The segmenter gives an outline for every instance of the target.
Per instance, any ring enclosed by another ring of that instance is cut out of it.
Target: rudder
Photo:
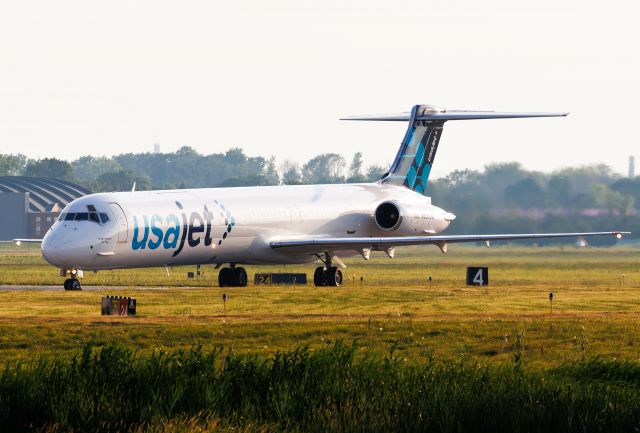
[[[439,142],[445,121],[441,120],[418,120],[419,117],[426,116],[445,111],[435,107],[423,105],[417,105],[412,108],[407,131],[394,161],[388,173],[383,177],[382,182],[394,185],[403,186],[422,194],[426,194],[426,188],[432,165],[436,155]]]

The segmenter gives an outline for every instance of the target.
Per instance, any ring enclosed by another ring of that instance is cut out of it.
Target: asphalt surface
[[[62,284],[58,285],[0,285],[0,292],[5,291],[64,291]],[[88,291],[109,291],[122,289],[145,290],[157,290],[178,289],[183,288],[187,289],[200,288],[200,287],[143,287],[121,286],[93,286],[83,285],[81,290]]]

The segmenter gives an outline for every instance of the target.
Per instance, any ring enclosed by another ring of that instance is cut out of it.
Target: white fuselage
[[[310,262],[316,259],[315,255],[293,249],[277,250],[271,248],[270,243],[283,237],[290,239],[300,238],[391,236],[437,234],[449,225],[445,211],[432,205],[429,198],[403,187],[374,183],[369,184],[313,185],[222,188],[129,192],[92,194],[73,201],[64,210],[60,218],[46,234],[42,243],[43,256],[49,263],[62,269],[93,270],[195,264],[289,264]],[[391,232],[379,228],[374,219],[374,210],[384,201],[393,201],[403,209],[402,222]],[[339,252],[343,255],[358,254],[356,250]]]

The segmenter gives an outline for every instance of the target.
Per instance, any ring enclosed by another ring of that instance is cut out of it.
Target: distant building
[[[0,240],[9,240],[17,238],[42,238],[46,232],[56,220],[63,208],[69,203],[76,199],[92,192],[88,189],[65,180],[40,177],[12,176],[0,176]]]
[[[628,177],[630,178],[634,178],[635,176],[635,157],[630,155],[629,160]]]

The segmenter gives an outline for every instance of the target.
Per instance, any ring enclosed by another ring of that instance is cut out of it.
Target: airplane
[[[340,286],[343,278],[341,268],[346,267],[340,257],[360,255],[367,261],[372,251],[382,251],[392,259],[396,247],[412,245],[436,245],[444,253],[449,243],[503,241],[508,240],[600,236],[622,237],[622,231],[569,233],[441,235],[457,216],[432,204],[427,188],[429,177],[445,122],[459,120],[547,117],[563,117],[569,113],[529,113],[447,110],[429,105],[415,105],[410,112],[390,115],[348,117],[344,120],[408,122],[408,128],[392,165],[379,181],[372,183],[316,185],[294,185],[91,193],[68,204],[41,241],[42,254],[46,261],[60,270],[65,290],[80,290],[84,271],[201,264],[212,264],[219,270],[218,281],[220,287],[247,285],[247,273],[243,265],[323,263],[314,271],[314,285],[319,286]]]

